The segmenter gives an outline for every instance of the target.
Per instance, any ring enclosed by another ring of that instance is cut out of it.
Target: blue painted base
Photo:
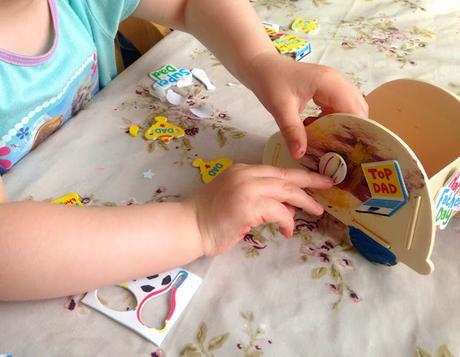
[[[385,265],[390,266],[397,264],[397,259],[395,255],[388,249],[384,247],[378,243],[366,234],[360,230],[352,226],[349,226],[349,233],[352,243],[357,250],[368,260],[372,262]]]

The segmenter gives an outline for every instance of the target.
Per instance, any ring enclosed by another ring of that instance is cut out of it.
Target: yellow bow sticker
[[[159,139],[168,144],[171,138],[177,138],[181,137],[185,135],[185,131],[180,127],[176,125],[167,122],[167,118],[162,116],[155,117],[156,123],[147,129],[144,134],[144,137],[149,140],[155,140]]]
[[[224,157],[207,163],[200,158],[198,158],[193,161],[193,167],[199,167],[202,177],[203,182],[207,184],[211,182],[217,175],[221,173],[232,165],[233,161],[228,158]]]

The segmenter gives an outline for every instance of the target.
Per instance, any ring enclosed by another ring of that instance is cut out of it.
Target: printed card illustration
[[[199,287],[201,283],[201,278],[182,268],[178,268],[171,271],[155,275],[142,279],[130,281],[126,283],[118,284],[133,293],[136,298],[137,302],[135,310],[129,311],[116,311],[109,308],[102,304],[97,295],[97,290],[87,293],[82,302],[104,314],[136,332],[157,345],[160,346],[163,341],[188,304]],[[169,292],[169,311],[165,319],[163,327],[159,329],[148,327],[144,322],[141,316],[143,309],[149,301]]]
[[[308,33],[309,33],[317,29],[319,29],[319,25],[316,19],[311,20],[299,18],[296,18],[291,25],[291,29],[293,30],[302,31]]]
[[[68,206],[79,206],[77,207],[83,206],[83,205],[78,194],[76,193],[73,193],[66,195],[57,199],[53,200],[52,203],[57,204],[62,204]]]
[[[441,188],[435,199],[435,221],[436,225],[443,229],[447,226],[450,220],[460,209],[460,170],[457,170],[448,180],[445,186]]]
[[[300,60],[311,52],[311,44],[308,42],[299,38],[295,35],[285,35],[273,41],[275,48],[282,54],[288,54],[292,56],[296,61]]]
[[[202,177],[203,182],[207,184],[211,182],[217,175],[221,173],[232,165],[233,161],[230,159],[225,157],[213,161],[207,162],[204,161],[200,158],[195,159],[193,162],[193,167],[199,167]]]
[[[281,25],[272,23],[266,22],[262,22],[264,29],[267,34],[270,38],[270,39],[274,40],[283,36],[284,35],[280,33],[280,26]]]
[[[408,194],[403,180],[398,162],[394,160],[371,163],[366,163],[361,165],[363,170],[366,181],[371,194],[372,198],[367,201],[356,210],[358,212],[375,214],[387,216],[391,216],[399,210],[408,201]]]
[[[185,135],[185,131],[180,127],[176,125],[168,123],[166,117],[159,116],[155,118],[156,122],[144,132],[144,137],[149,140],[155,140],[159,139],[168,144],[172,138],[177,138],[181,137]]]
[[[267,22],[262,22],[263,28],[272,41],[273,45],[277,49],[279,53],[287,55],[291,57],[296,61],[299,61],[312,52],[312,48],[310,43],[292,34],[286,34],[280,33],[280,26],[281,25]],[[296,27],[295,29],[309,32],[319,27],[316,20],[308,20],[298,19],[291,25]]]
[[[168,64],[158,70],[152,72],[148,75],[156,82],[153,85],[153,89],[158,97],[162,98],[166,96],[166,90],[172,86],[175,85],[179,87],[184,87],[192,84],[192,73],[188,70],[184,68],[176,68],[173,64]]]

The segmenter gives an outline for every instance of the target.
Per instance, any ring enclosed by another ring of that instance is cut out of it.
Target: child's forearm
[[[142,0],[134,15],[142,17],[151,21],[162,22],[166,25],[192,33],[208,48],[214,53],[233,74],[248,85],[249,77],[248,69],[255,58],[263,54],[278,54],[262,27],[256,14],[248,0]]]
[[[186,204],[178,203],[166,203],[114,208],[89,208],[71,207],[35,202],[21,202],[17,203],[0,203],[0,300],[20,300],[55,297],[79,293],[103,286],[153,274],[187,263],[202,255],[202,248],[195,217],[193,209]]]
[[[185,13],[185,28],[194,35],[222,61],[226,68],[230,70],[234,75],[244,82],[249,79],[247,72],[255,58],[263,54],[278,54],[264,30],[257,15],[248,0],[188,0]]]

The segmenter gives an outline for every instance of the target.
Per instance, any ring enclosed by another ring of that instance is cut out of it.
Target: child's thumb
[[[305,129],[297,111],[295,108],[291,109],[285,108],[286,109],[275,118],[283,136],[287,144],[292,157],[295,159],[299,159],[305,154],[307,146],[307,138]]]

